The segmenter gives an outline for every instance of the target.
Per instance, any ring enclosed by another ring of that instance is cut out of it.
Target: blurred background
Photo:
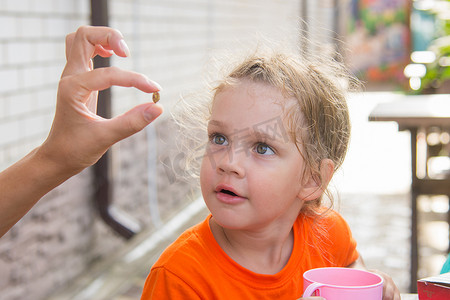
[[[403,293],[410,289],[410,216],[411,154],[409,132],[399,131],[396,122],[368,122],[368,115],[377,104],[398,99],[407,94],[445,94],[450,92],[450,1],[424,0],[109,0],[0,0],[0,170],[5,169],[41,143],[47,136],[54,113],[57,85],[65,62],[64,37],[84,24],[108,25],[121,31],[131,50],[131,57],[98,62],[141,72],[162,85],[161,102],[166,112],[146,129],[113,147],[101,165],[87,169],[48,194],[14,227],[0,239],[0,299],[138,299],[148,271],[161,250],[187,226],[201,220],[206,214],[196,182],[186,178],[182,162],[185,155],[177,149],[177,130],[170,115],[180,98],[202,88],[207,75],[214,73],[214,59],[229,51],[237,52],[256,46],[262,37],[305,53],[340,53],[352,72],[364,82],[363,92],[350,96],[349,104],[353,127],[351,144],[345,164],[336,175],[332,185],[339,200],[335,206],[348,221],[358,242],[358,247],[369,268],[382,270],[392,276]],[[419,198],[419,278],[438,274],[448,252],[448,196],[423,197]],[[112,88],[102,97],[100,109],[106,116],[119,114],[140,103],[151,101],[151,96],[130,89]],[[440,153],[448,157],[448,132],[439,134]]]

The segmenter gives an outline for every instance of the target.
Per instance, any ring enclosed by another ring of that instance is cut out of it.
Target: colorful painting
[[[400,84],[406,81],[403,74],[403,70],[410,60],[410,42],[409,13],[411,1],[407,0],[351,0],[349,5],[351,13],[348,25],[349,31],[346,42],[349,49],[349,54],[347,58],[352,72],[360,78],[369,82],[373,81],[380,82],[387,81]]]

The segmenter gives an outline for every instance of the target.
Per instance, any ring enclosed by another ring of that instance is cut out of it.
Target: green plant
[[[440,1],[439,5],[429,10],[429,12],[435,15],[436,21],[436,38],[429,45],[428,50],[433,52],[437,58],[433,62],[425,65],[427,70],[425,75],[422,79],[422,85],[419,92],[429,91],[433,91],[439,88],[444,84],[449,84],[450,76],[450,0]]]

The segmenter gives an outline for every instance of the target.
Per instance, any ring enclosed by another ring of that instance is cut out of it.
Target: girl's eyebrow
[[[211,120],[208,122],[208,126],[214,126],[218,127],[227,128],[229,127],[229,125],[221,121],[215,120]]]
[[[275,140],[273,134],[270,134],[264,131],[258,131],[254,130],[253,133],[256,136],[260,139],[265,140]]]

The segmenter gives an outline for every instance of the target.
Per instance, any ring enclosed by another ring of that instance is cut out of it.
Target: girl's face
[[[208,126],[209,142],[202,163],[200,178],[203,197],[216,222],[227,229],[254,230],[287,222],[293,222],[298,215],[303,203],[301,197],[303,190],[302,184],[303,180],[304,161],[296,146],[286,131],[283,120],[284,116],[282,103],[294,99],[284,99],[280,91],[271,85],[242,80],[237,85],[224,88],[216,97],[213,103],[211,116]]]

